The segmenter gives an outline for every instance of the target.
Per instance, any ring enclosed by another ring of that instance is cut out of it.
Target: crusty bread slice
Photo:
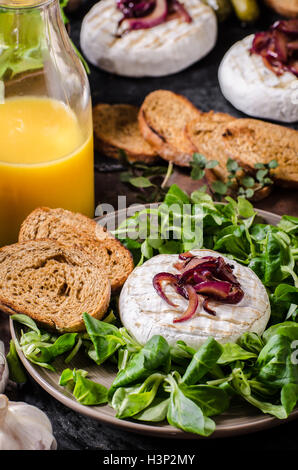
[[[98,319],[102,318],[108,308],[111,290],[108,278],[82,251],[74,248],[70,249],[54,240],[45,239],[22,242],[0,248],[0,310],[9,313],[19,313],[27,315],[45,327],[63,332],[81,331],[85,329],[82,314],[86,312]]]
[[[220,143],[218,143],[218,149],[215,157],[214,148],[214,144],[213,140],[210,140],[211,135],[219,125],[228,123],[237,119],[228,114],[219,112],[210,111],[210,112],[203,113],[197,118],[187,123],[185,130],[186,136],[192,143],[196,149],[197,152],[203,154],[208,159],[213,159],[218,161],[220,164],[211,171],[207,170],[205,171],[207,179],[211,182],[219,177],[220,179],[225,180],[227,176],[226,163],[226,159],[220,150]]]
[[[199,145],[199,138],[203,133],[208,132],[212,132],[220,124],[224,124],[232,121],[236,119],[236,118],[226,113],[211,111],[202,113],[195,119],[187,123],[185,130],[187,136],[198,149]]]
[[[180,166],[189,166],[189,162],[192,160],[195,147],[185,135],[185,128],[187,123],[199,117],[201,113],[187,98],[167,90],[158,90],[147,95],[140,109],[139,116],[139,122],[140,130],[143,136],[156,150],[163,159],[170,161]]]
[[[278,13],[286,17],[298,18],[298,0],[265,0],[265,3],[273,9]]]
[[[21,227],[19,235],[19,241],[48,238],[56,240],[69,248],[76,248],[81,250],[87,256],[91,257],[93,261],[109,278],[112,292],[115,293],[119,291],[134,267],[133,259],[131,253],[116,239],[99,224],[94,221],[80,214],[61,209],[37,208],[26,218]]]
[[[239,119],[220,125],[200,142],[201,147],[201,152],[209,158],[216,159],[220,162],[220,169],[215,168],[214,171],[220,171],[219,176],[224,176],[224,168],[229,157],[235,160],[246,170],[253,170],[256,163],[267,163],[274,159],[278,161],[278,167],[272,173],[276,183],[286,187],[298,187],[298,131],[282,126],[258,120],[249,119]]]
[[[94,136],[95,148],[101,153],[110,157],[120,159],[120,151],[123,150],[126,154],[128,161],[132,162],[141,161],[148,164],[156,161],[158,157],[157,153],[151,145],[145,141],[140,132],[138,122],[138,116],[139,108],[135,106],[127,104],[116,104],[112,105],[106,104],[99,104],[93,107],[93,114]]]
[[[29,214],[20,227],[19,237],[19,241],[39,238],[49,238],[50,233],[58,228],[61,229],[65,224],[68,228],[70,226],[82,235],[102,240],[112,236],[99,224],[94,220],[80,213],[76,213],[65,209],[59,208],[38,207]]]

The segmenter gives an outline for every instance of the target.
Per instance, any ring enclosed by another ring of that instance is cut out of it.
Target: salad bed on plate
[[[115,234],[132,252],[137,265],[157,254],[183,253],[197,246],[217,251],[251,268],[258,276],[267,289],[271,306],[271,317],[266,330],[262,336],[249,332],[243,334],[236,343],[220,344],[211,336],[197,351],[180,340],[172,347],[162,336],[154,335],[144,346],[137,343],[127,330],[121,326],[117,313],[116,299],[112,300],[110,312],[104,320],[97,320],[84,312],[85,333],[54,334],[41,329],[33,320],[24,315],[12,315],[12,319],[23,325],[17,348],[33,363],[55,371],[55,359],[60,356],[64,357],[65,367],[61,375],[59,385],[68,389],[79,403],[86,405],[108,404],[115,410],[117,419],[131,419],[145,423],[168,423],[187,432],[208,436],[214,432],[216,426],[212,417],[224,412],[241,399],[265,413],[285,420],[297,405],[298,393],[298,217],[283,216],[277,226],[266,224],[260,218],[249,201],[242,197],[235,200],[227,197],[227,204],[215,203],[209,195],[202,191],[196,191],[189,196],[173,184],[161,205],[147,208],[131,217],[119,226]],[[81,349],[100,367],[107,362],[115,364],[117,373],[110,389],[89,379],[87,370],[70,369],[67,365]],[[11,374],[16,381],[21,378],[15,344],[11,343],[11,349],[8,357]],[[180,212],[180,217],[166,210],[174,205],[178,207],[187,204],[191,209],[189,213]],[[163,238],[165,212],[170,236]],[[203,231],[191,230],[198,224],[198,216],[202,223]],[[139,238],[126,236],[129,228],[129,234],[137,230]],[[158,216],[152,233],[152,215]]]

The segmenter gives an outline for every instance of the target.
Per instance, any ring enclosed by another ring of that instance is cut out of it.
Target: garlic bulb
[[[58,447],[52,432],[52,426],[46,414],[36,407],[23,402],[15,402],[9,401],[6,395],[0,394],[0,450],[54,450]]]
[[[0,339],[0,393],[3,393],[5,389],[8,379],[8,375],[9,375],[7,362],[5,356],[4,345],[2,341]]]

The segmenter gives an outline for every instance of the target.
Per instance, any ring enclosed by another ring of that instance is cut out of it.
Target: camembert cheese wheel
[[[234,44],[225,55],[220,65],[218,75],[221,90],[225,98],[237,109],[250,116],[255,117],[290,123],[298,121],[298,79],[292,72],[286,72],[279,76],[265,66],[260,55],[250,53],[254,37],[254,35],[250,35]]]
[[[217,35],[217,21],[214,11],[208,6],[197,0],[183,0],[183,4],[193,21],[189,23],[180,18],[172,19],[152,28],[130,31],[121,37],[116,36],[118,24],[123,15],[117,8],[116,0],[101,0],[92,7],[83,20],[80,38],[81,49],[88,60],[94,65],[106,71],[120,75],[133,77],[154,76],[163,76],[179,72],[199,60],[210,52],[216,43]]]
[[[231,260],[216,252],[209,250],[192,250],[191,253],[198,257],[211,256],[216,257],[221,256],[225,261],[233,266],[233,272],[240,284],[244,292],[244,296],[238,304],[229,304],[209,299],[208,305],[216,312],[215,316],[207,313],[200,302],[193,318],[180,323],[173,323],[174,318],[183,314],[187,307],[188,301],[178,294],[170,284],[165,286],[165,292],[167,296],[177,307],[173,307],[160,297],[153,286],[153,277],[160,272],[166,272],[178,275],[178,270],[173,266],[178,260],[178,255],[158,255],[152,258],[139,267],[135,268],[128,278],[122,290],[119,301],[120,315],[123,324],[133,337],[143,345],[154,335],[162,335],[172,346],[180,339],[193,348],[197,348],[210,336],[214,337],[220,343],[234,342],[244,333],[250,331],[261,335],[264,331],[270,316],[270,304],[266,289],[255,273],[251,269]]]

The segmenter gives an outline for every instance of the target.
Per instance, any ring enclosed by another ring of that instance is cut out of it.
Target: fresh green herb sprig
[[[276,169],[278,165],[277,161],[273,160],[266,164],[260,163],[255,164],[254,171],[249,173],[244,168],[240,166],[236,160],[229,158],[226,164],[228,174],[226,183],[220,180],[213,181],[211,184],[211,189],[214,194],[216,200],[221,200],[224,196],[231,195],[234,197],[242,196],[248,199],[252,199],[256,192],[267,186],[272,186],[274,183],[271,177],[271,170]],[[197,153],[193,153],[193,159],[190,163],[191,169],[191,178],[194,180],[200,180],[204,178],[207,169],[212,169],[219,165],[218,160],[207,160],[204,155]]]
[[[204,155],[203,155],[199,153],[194,153],[193,155],[193,159],[190,163],[191,169],[192,167],[191,174],[191,178],[194,180],[199,180],[204,178],[206,169],[211,169],[215,168],[218,164],[218,160],[207,160]]]
[[[234,160],[229,158],[226,165],[228,173],[227,180],[226,182],[220,181],[214,181],[211,185],[212,190],[215,194],[215,196],[219,201],[224,196],[232,194],[234,196],[242,196],[248,199],[252,199],[258,191],[266,187],[271,187],[274,183],[271,177],[271,170],[277,168],[278,163],[275,159],[266,164],[260,163],[255,164],[254,169],[256,171],[249,173]]]
[[[167,192],[169,179],[173,171],[173,165],[171,161],[167,166],[163,165],[148,165],[142,162],[129,162],[125,152],[121,150],[120,153],[120,160],[126,168],[121,174],[119,179],[123,182],[126,183],[139,190],[137,197],[140,201],[149,203],[162,201]]]

